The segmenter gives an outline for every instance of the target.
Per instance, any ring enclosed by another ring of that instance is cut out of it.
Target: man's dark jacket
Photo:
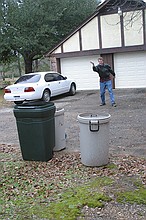
[[[110,65],[106,64],[100,65],[100,64],[96,66],[93,66],[93,71],[98,72],[100,79],[100,81],[106,81],[110,80],[110,75],[111,73],[114,77],[115,76],[115,72],[111,69]]]

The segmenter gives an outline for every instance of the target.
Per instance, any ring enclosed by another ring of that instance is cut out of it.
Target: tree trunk
[[[19,74],[21,77],[22,74],[21,67],[20,56],[19,52],[17,56],[18,60],[18,66]]]
[[[35,60],[35,67],[34,69],[37,73],[39,65],[38,60],[39,59]]]
[[[32,71],[32,65],[33,59],[29,57],[24,57],[25,69],[25,73],[28,74],[26,73],[31,73]]]

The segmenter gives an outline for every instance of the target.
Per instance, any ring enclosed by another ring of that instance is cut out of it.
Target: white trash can
[[[87,166],[99,166],[106,165],[109,161],[109,121],[111,116],[109,114],[105,114],[95,115],[89,113],[86,113],[78,115],[78,119],[80,127],[80,141],[81,161],[82,163]]]
[[[57,108],[55,114],[55,148],[54,146],[53,151],[59,151],[65,148],[66,146],[65,130],[64,117],[64,109],[62,108]]]

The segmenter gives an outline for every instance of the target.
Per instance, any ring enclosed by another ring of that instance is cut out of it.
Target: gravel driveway
[[[55,104],[57,108],[65,108],[65,113],[64,118],[67,137],[66,142],[66,151],[79,151],[80,142],[79,139],[79,123],[77,120],[77,116],[81,113],[91,113],[93,114],[108,113],[111,115],[110,126],[110,153],[117,154],[125,154],[137,156],[146,158],[146,89],[118,89],[114,90],[116,100],[117,104],[117,107],[112,107],[109,102],[109,97],[107,92],[106,95],[106,101],[107,105],[103,106],[99,106],[100,102],[99,91],[78,91],[75,96],[64,96],[58,97],[52,100]],[[0,109],[0,144],[4,144],[19,147],[19,142],[16,125],[16,121],[13,113],[13,109],[14,105],[11,103],[4,103]]]

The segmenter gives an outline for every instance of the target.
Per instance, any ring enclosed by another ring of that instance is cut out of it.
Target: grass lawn
[[[4,100],[3,96],[4,94],[4,90],[2,89],[0,89],[0,102],[3,102]]]
[[[84,220],[84,215],[81,211],[84,207],[88,207],[92,209],[96,208],[103,209],[105,204],[115,201],[120,205],[121,203],[142,205],[146,206],[146,194],[144,168],[145,160],[133,157],[112,157],[110,162],[107,166],[99,167],[87,167],[80,163],[80,153],[74,153],[70,154],[64,153],[54,153],[53,157],[49,162],[22,161],[20,150],[12,147],[13,146],[0,145],[1,154],[0,152],[1,175],[0,206],[0,219],[19,219],[55,220],[63,219],[66,220],[76,220],[79,216]],[[121,211],[123,208],[121,204]],[[145,213],[139,213],[142,215]]]

